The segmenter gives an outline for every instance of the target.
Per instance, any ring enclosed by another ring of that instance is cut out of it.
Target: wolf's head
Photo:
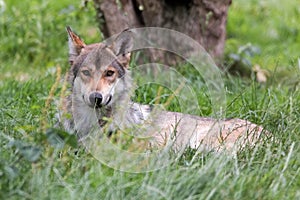
[[[110,44],[98,43],[87,45],[72,31],[70,27],[67,26],[69,50],[69,60],[71,67],[71,81],[73,86],[72,93],[76,97],[74,101],[78,101],[94,109],[101,108],[105,106],[112,105],[125,91],[130,89],[130,81],[128,81],[128,70],[130,58],[130,52],[132,49],[132,34],[130,31],[126,30],[119,34]]]

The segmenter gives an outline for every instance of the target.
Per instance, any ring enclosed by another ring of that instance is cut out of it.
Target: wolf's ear
[[[81,53],[82,49],[86,46],[85,43],[81,40],[79,36],[75,34],[69,26],[67,26],[66,29],[68,33],[68,37],[69,55],[69,63],[72,65],[77,56]]]
[[[111,47],[114,53],[117,57],[119,62],[128,69],[129,65],[130,57],[133,46],[133,34],[130,30],[126,29],[117,36],[114,41]]]

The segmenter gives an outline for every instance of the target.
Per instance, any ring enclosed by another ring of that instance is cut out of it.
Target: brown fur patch
[[[103,72],[99,81],[97,84],[96,89],[98,91],[104,91],[110,88],[110,85],[114,83],[116,80],[118,76],[118,72],[114,67],[110,66],[108,66],[106,70]],[[108,71],[113,71],[114,73],[110,76],[107,75]]]

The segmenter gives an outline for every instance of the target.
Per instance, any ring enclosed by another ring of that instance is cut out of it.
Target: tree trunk
[[[94,4],[97,12],[97,17],[100,24],[100,28],[106,38],[127,28],[146,27],[160,27],[173,29],[186,34],[201,44],[211,55],[216,60],[222,58],[224,50],[224,46],[226,35],[226,24],[228,7],[230,6],[232,0],[94,0]]]

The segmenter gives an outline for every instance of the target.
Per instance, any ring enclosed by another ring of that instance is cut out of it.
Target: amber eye
[[[115,72],[111,70],[110,70],[106,71],[106,72],[105,76],[108,77],[109,77],[113,76]]]
[[[90,70],[82,70],[82,73],[86,76],[91,76],[90,72],[88,71]]]

